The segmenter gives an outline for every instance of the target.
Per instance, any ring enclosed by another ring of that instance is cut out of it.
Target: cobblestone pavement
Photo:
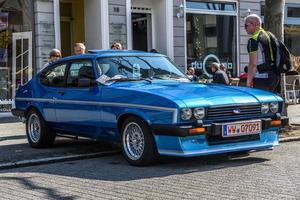
[[[69,156],[81,154],[101,152],[107,150],[113,150],[117,148],[107,143],[80,138],[81,139],[77,140],[67,138],[57,137],[53,148],[38,149],[34,149],[30,147],[27,141],[25,130],[25,125],[19,122],[17,123],[6,123],[0,124],[0,165],[3,163],[20,161],[24,160],[49,158],[53,157],[64,156]]]
[[[226,155],[184,159],[174,158],[164,158],[158,165],[146,167],[134,167],[127,164],[121,155],[117,155],[99,158],[37,166],[0,171],[0,189],[1,199],[161,199],[165,200],[170,199],[270,199],[300,199],[300,142],[285,143],[271,151],[257,152],[245,157],[234,157]]]

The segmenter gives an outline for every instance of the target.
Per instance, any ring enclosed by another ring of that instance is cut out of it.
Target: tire
[[[55,134],[52,130],[52,129],[48,127],[45,121],[42,116],[37,110],[33,109],[31,109],[28,113],[26,117],[26,131],[27,139],[31,147],[36,148],[42,148],[49,147],[53,145],[55,140]]]
[[[150,129],[146,123],[142,120],[136,117],[130,117],[125,120],[122,126],[121,130],[122,136],[122,151],[125,158],[131,165],[138,166],[144,166],[148,165],[153,164],[157,161],[158,157],[157,149],[154,140],[152,133]]]

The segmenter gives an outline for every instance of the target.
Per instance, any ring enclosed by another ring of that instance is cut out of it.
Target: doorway
[[[12,56],[13,54],[12,61],[12,95],[13,99],[15,97],[15,93],[19,86],[22,86],[32,78],[32,72],[33,74],[32,67],[32,33],[31,31],[29,32],[24,32],[12,33],[12,41],[13,49]]]
[[[82,0],[61,0],[60,3],[60,20],[61,42],[61,47],[62,55],[63,57],[72,55],[73,53],[73,45],[78,42],[85,42],[85,38],[84,9],[84,1]]]
[[[132,46],[134,50],[149,51],[151,48],[152,50],[152,27],[151,14],[149,13],[133,13],[131,14],[132,18]]]

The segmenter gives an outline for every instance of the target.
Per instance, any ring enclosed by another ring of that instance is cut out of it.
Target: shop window
[[[300,7],[288,7],[287,10],[287,17],[293,17],[300,18]]]
[[[206,78],[213,76],[210,69],[210,62],[219,62],[225,65],[232,75],[236,75],[236,71],[237,61],[236,57],[237,52],[236,35],[236,16],[223,15],[201,14],[187,13],[187,19],[186,23],[187,31],[187,59],[188,66],[192,66],[199,70]]]

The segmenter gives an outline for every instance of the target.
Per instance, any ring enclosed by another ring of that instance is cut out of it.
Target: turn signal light
[[[200,128],[195,128],[189,129],[189,133],[192,134],[206,133],[205,132],[205,128],[203,127],[198,127]]]
[[[280,120],[272,120],[271,122],[271,126],[278,126],[282,124],[282,121]]]

